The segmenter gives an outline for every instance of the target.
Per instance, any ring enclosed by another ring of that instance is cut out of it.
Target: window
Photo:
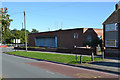
[[[105,46],[108,47],[118,47],[118,41],[116,40],[106,40],[105,42]]]
[[[116,25],[115,30],[118,31],[118,25],[119,24],[115,23],[115,27]]]
[[[92,36],[90,35],[87,36],[87,41],[91,42],[92,40]]]
[[[74,38],[78,38],[78,33],[74,33]]]
[[[97,36],[99,37],[97,38],[102,39],[102,36],[100,35]]]
[[[118,24],[116,23],[112,24],[106,24],[105,27],[105,31],[118,31]]]

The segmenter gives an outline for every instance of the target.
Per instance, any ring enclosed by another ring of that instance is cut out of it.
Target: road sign
[[[21,42],[20,39],[14,39],[13,43],[20,43]]]

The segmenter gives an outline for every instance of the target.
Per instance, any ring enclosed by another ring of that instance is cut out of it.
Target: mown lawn
[[[12,54],[21,56],[33,58],[40,59],[44,59],[45,60],[58,62],[70,64],[78,64],[80,60],[80,57],[79,56],[77,57],[78,59],[76,63],[76,56],[72,55],[68,55],[58,54],[44,53],[38,52],[32,52],[18,51],[14,51],[12,52],[5,52],[8,54]],[[83,60],[83,63],[91,61],[91,57],[83,56],[82,60],[83,58],[82,62]],[[99,58],[94,58],[94,61],[100,61],[103,59]]]

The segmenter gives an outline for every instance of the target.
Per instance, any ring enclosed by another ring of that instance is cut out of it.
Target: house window
[[[105,46],[108,47],[118,47],[118,41],[116,40],[106,40],[105,42]]]
[[[116,25],[115,30],[118,31],[118,24],[116,22],[115,27]]]
[[[92,36],[90,35],[87,36],[87,41],[91,42],[92,40]]]
[[[74,38],[78,38],[78,33],[74,33]]]
[[[105,27],[105,31],[118,31],[118,24],[116,23],[112,24],[106,24]]]
[[[102,36],[100,35],[97,36],[99,37],[97,38],[102,39]]]

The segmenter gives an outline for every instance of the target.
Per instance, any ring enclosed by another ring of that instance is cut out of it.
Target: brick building
[[[115,7],[115,11],[107,18],[103,24],[104,32],[104,45],[106,48],[106,53],[120,53],[119,48],[120,50],[120,5],[119,7],[120,3],[120,2],[116,4]]]
[[[91,41],[96,38],[98,37],[103,38],[103,30],[101,29],[85,28],[78,28],[74,29],[61,30],[53,31],[45,32],[35,33],[31,33],[28,35],[29,45],[30,46],[37,46],[50,47],[63,48],[67,49],[71,49],[75,46],[79,47],[83,47],[83,46],[86,42]]]
[[[106,20],[103,24],[104,28],[104,44],[105,42],[104,46],[107,48],[120,48],[120,10],[118,2],[116,5],[116,9]]]

